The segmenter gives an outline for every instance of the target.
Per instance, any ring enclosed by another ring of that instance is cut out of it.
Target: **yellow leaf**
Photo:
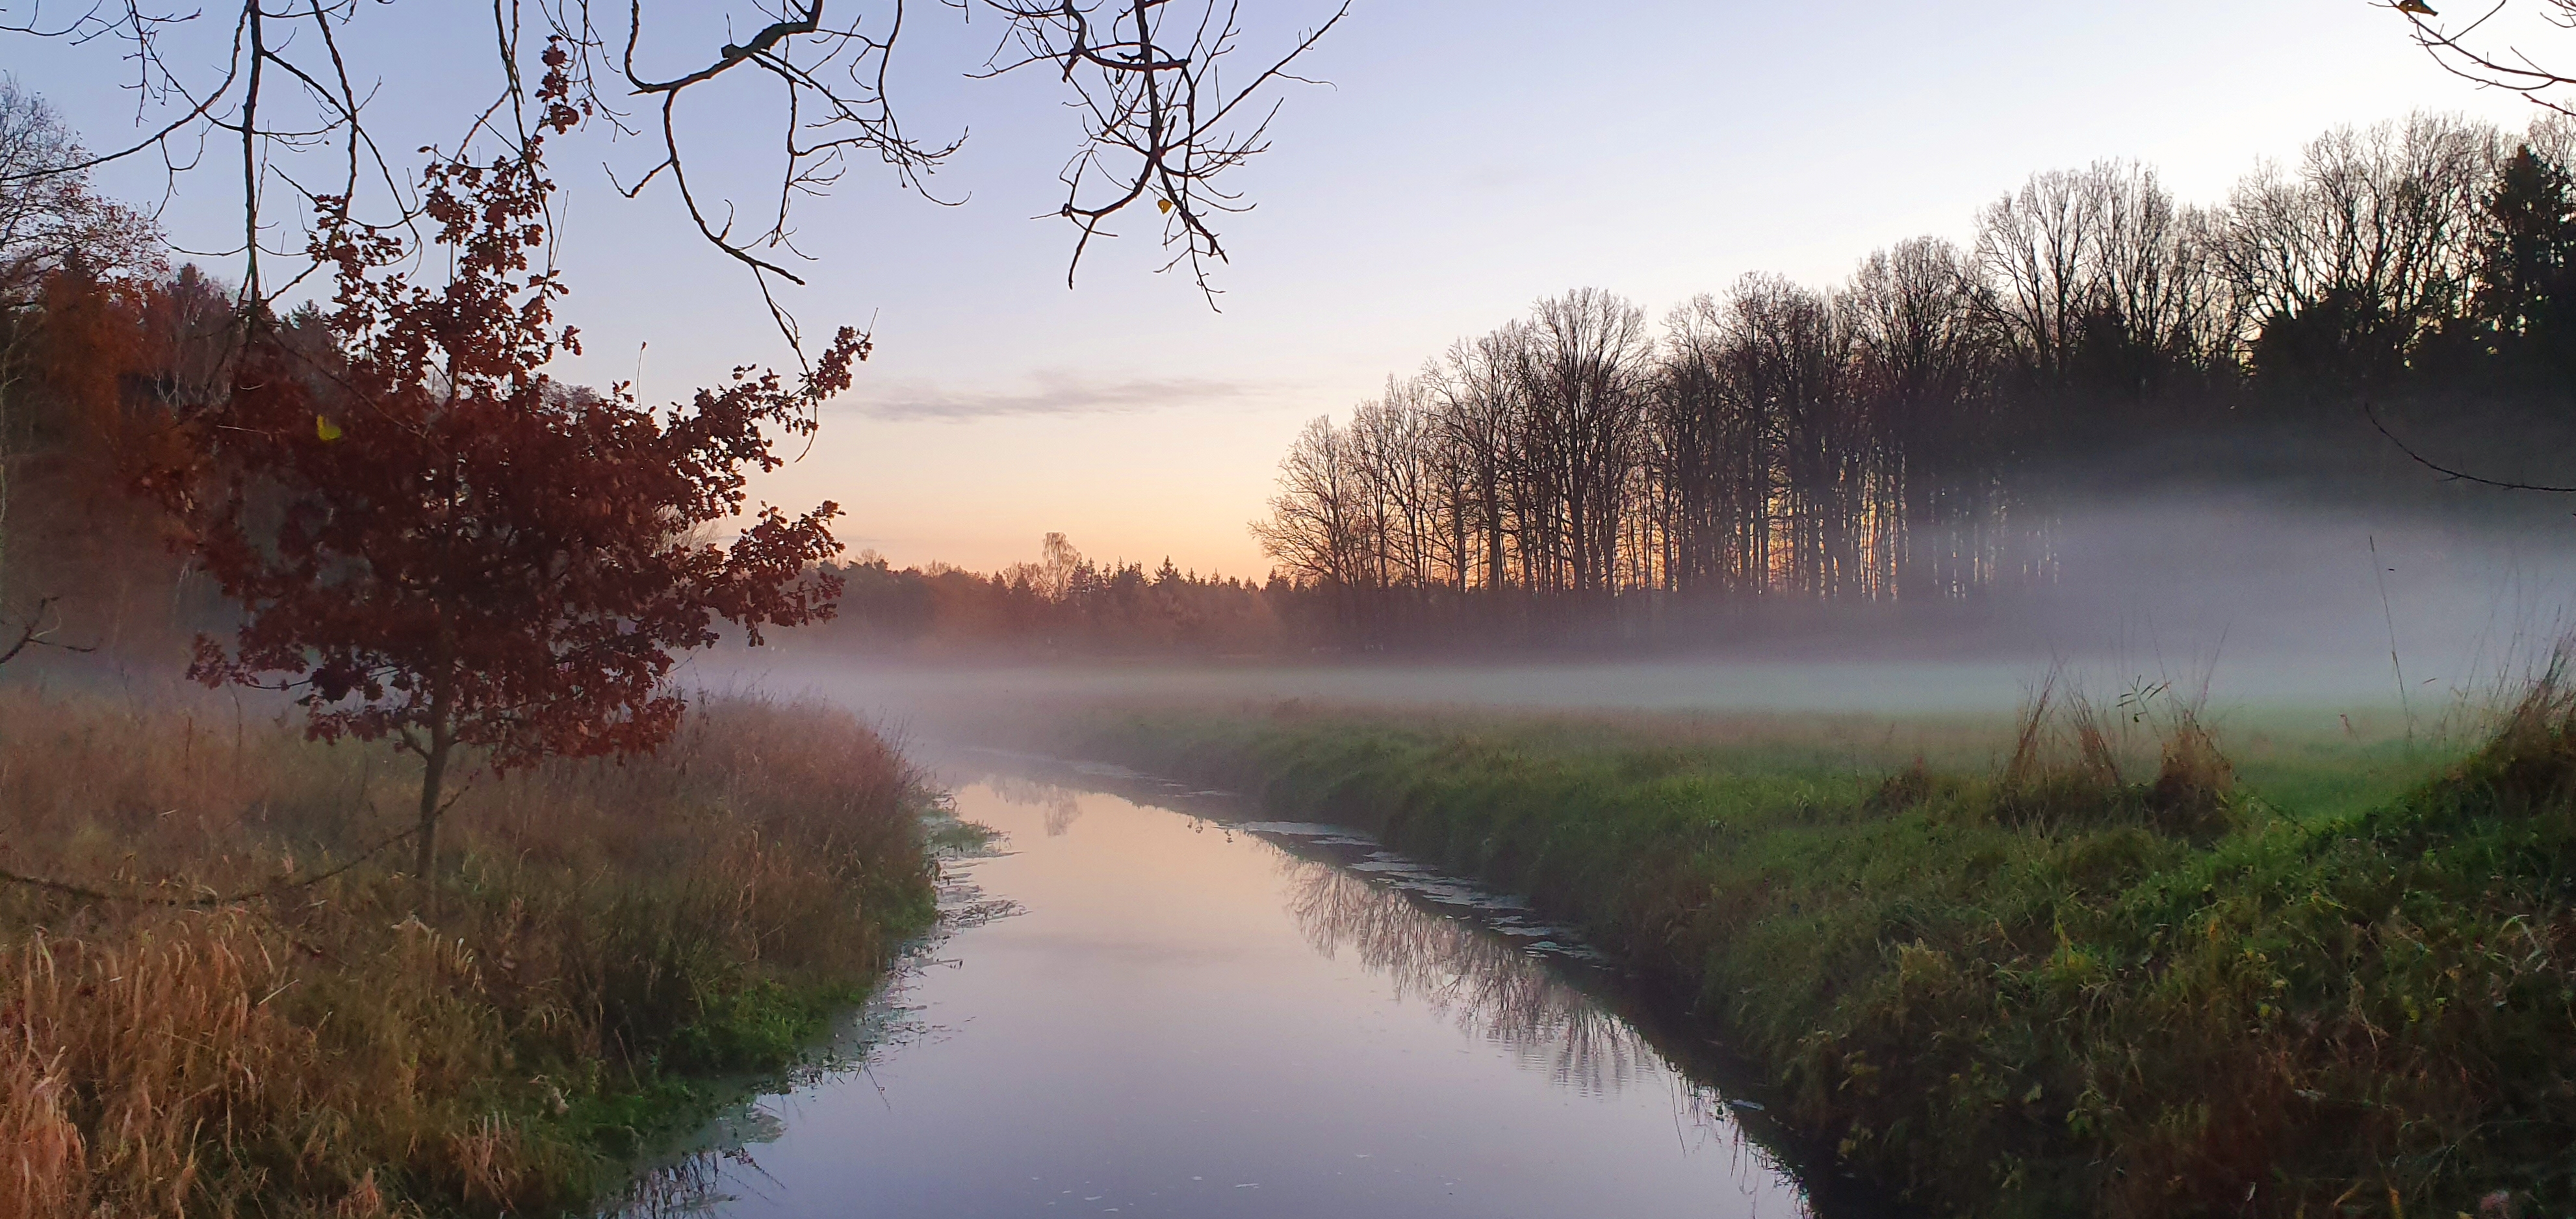
[[[1160,212],[1167,213],[1171,211],[1174,205],[1169,198],[1158,198],[1157,205]]]
[[[315,416],[316,433],[319,439],[327,443],[337,441],[344,436],[343,430],[324,415],[319,414]]]

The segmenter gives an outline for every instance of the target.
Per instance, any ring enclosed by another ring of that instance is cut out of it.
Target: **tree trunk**
[[[430,746],[425,754],[416,835],[415,876],[424,879],[432,878],[436,861],[436,831],[440,815],[444,772],[452,742],[452,733],[442,718],[432,726]]]

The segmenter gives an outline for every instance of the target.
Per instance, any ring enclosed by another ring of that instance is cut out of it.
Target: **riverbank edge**
[[[653,1054],[579,1097],[567,1097],[564,1112],[525,1114],[593,1166],[589,1175],[563,1184],[565,1194],[588,1192],[593,1201],[556,1212],[565,1219],[608,1213],[620,1205],[660,1151],[745,1101],[792,1086],[798,1071],[823,1062],[844,1019],[879,998],[912,948],[937,928],[940,916],[934,902],[904,904],[890,913],[869,909],[850,924],[850,930],[890,945],[881,964],[860,976],[759,980],[755,985],[702,994],[702,1009],[711,1015],[673,1029],[665,1053]],[[983,834],[933,804],[924,810],[926,867],[933,867],[961,837],[980,844]],[[665,1066],[673,1048],[686,1066]]]
[[[642,1158],[662,1141],[710,1121],[729,1106],[780,1084],[797,1068],[810,1062],[842,1016],[873,999],[885,980],[883,974],[863,979],[777,984],[706,995],[705,1001],[722,1014],[674,1029],[673,1039],[726,1048],[692,1056],[686,1069],[671,1069],[651,1061],[576,1097],[567,1097],[565,1113],[526,1115],[566,1148],[594,1158],[597,1179],[567,1184],[567,1192],[587,1188],[612,1205],[641,1166]],[[565,1216],[596,1213],[596,1207],[584,1206],[560,1210]],[[891,935],[907,935],[905,926],[885,927]]]
[[[610,1214],[630,1199],[645,1174],[668,1165],[681,1145],[730,1110],[798,1085],[800,1073],[810,1068],[860,1064],[872,1046],[860,1044],[854,1057],[841,1058],[844,1023],[880,1000],[925,947],[939,942],[948,919],[932,892],[929,903],[902,906],[893,916],[852,924],[889,945],[882,965],[862,977],[768,986],[713,999],[726,1008],[719,1018],[688,1025],[676,1039],[744,1047],[733,1054],[694,1057],[686,1071],[646,1069],[615,1088],[576,1101],[558,1119],[572,1142],[594,1155],[604,1171],[590,1206],[564,1209],[563,1216]],[[995,833],[956,816],[941,792],[920,803],[925,866],[932,869],[990,848]]]
[[[1984,777],[1912,773],[1799,783],[1765,775],[1746,792],[1715,794],[1674,749],[1645,745],[1550,759],[1464,732],[1295,715],[1100,715],[1068,729],[1060,748],[1255,796],[1271,815],[1347,823],[1573,919],[1623,961],[1692,997],[1691,1017],[1763,1063],[1792,1096],[1790,1128],[1895,1195],[1946,1215],[2514,1213],[2576,1193],[2576,1170],[2545,1164],[2576,1124],[2569,1074],[2576,991],[2563,967],[2503,967],[2466,977],[2459,966],[2522,928],[2576,925],[2558,876],[2576,856],[2565,707],[2533,733],[2508,729],[2466,761],[2382,808],[2303,824],[2241,798],[2224,833],[2174,836],[2118,820],[2044,832],[1998,824],[1998,784]],[[2049,887],[2017,914],[1958,909],[1960,864],[1998,889]],[[1741,798],[1769,802],[1772,822],[1733,826],[1707,810]],[[1831,888],[1873,889],[1856,919]],[[2473,990],[2493,1011],[2464,1023],[2455,1011]],[[1748,867],[1711,864],[1711,850],[1763,857]],[[2484,870],[2494,884],[2425,883]],[[2478,1076],[2466,1087],[2426,1081],[2441,1072]],[[1992,919],[1993,932],[1961,929],[1962,915]],[[2141,784],[2118,794],[2141,808],[2152,794]]]

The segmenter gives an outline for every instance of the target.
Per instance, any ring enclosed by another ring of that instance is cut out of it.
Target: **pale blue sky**
[[[1653,313],[1756,269],[1833,281],[1872,248],[1928,231],[1964,241],[1973,209],[2033,172],[2118,155],[2152,162],[2183,197],[2214,201],[2261,157],[2287,158],[2323,128],[2445,108],[2523,124],[2532,105],[2446,76],[2407,41],[2400,17],[2362,0],[2134,4],[1566,3],[1360,0],[1308,67],[1331,86],[1290,88],[1273,151],[1238,176],[1260,208],[1224,229],[1234,257],[1218,314],[1138,236],[1094,252],[1074,292],[1062,284],[1069,234],[1049,213],[1073,132],[1045,77],[965,82],[990,33],[933,4],[912,6],[899,85],[915,133],[973,132],[935,187],[967,204],[938,208],[864,175],[801,214],[816,285],[788,297],[810,328],[875,317],[879,351],[805,458],[762,488],[789,505],[832,497],[849,509],[843,537],[907,563],[939,558],[984,568],[1034,555],[1040,532],[1063,529],[1087,552],[1252,575],[1266,568],[1243,528],[1263,507],[1277,455],[1303,419],[1347,407],[1458,337],[1514,317],[1539,295],[1595,284],[1632,296]],[[591,353],[566,373],[603,382],[642,372],[647,396],[677,397],[735,363],[783,355],[746,279],[683,233],[666,194],[629,204],[608,190],[600,162],[639,159],[591,134],[563,142],[554,158],[571,218],[564,255]],[[486,9],[416,2],[363,13],[359,56],[384,66],[388,126],[484,91]],[[49,97],[101,147],[129,131],[133,112],[104,51],[0,40],[0,64]],[[1329,11],[1321,0],[1258,0],[1249,17],[1257,38],[1282,37]],[[218,244],[232,199],[186,198],[169,218],[182,241]],[[157,192],[157,177],[121,170],[104,181],[127,194]],[[425,126],[388,142],[400,148],[450,134]]]

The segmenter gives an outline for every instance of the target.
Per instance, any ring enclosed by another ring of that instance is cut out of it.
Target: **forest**
[[[1139,563],[1092,564],[1054,536],[1039,559],[992,575],[858,563],[834,631],[928,647],[1197,653],[1685,643],[1826,603],[1913,609],[2009,596],[2056,579],[2054,522],[2082,502],[2173,485],[2294,486],[2308,497],[2478,508],[2477,483],[2543,483],[2568,446],[2576,360],[2576,123],[2552,112],[2519,133],[2455,115],[2425,114],[2327,132],[2207,205],[2179,200],[2150,166],[2118,160],[2038,173],[1977,211],[1964,241],[1925,235],[1866,255],[1844,283],[1817,287],[1758,272],[1662,313],[1597,288],[1540,299],[1527,316],[1455,342],[1344,414],[1314,418],[1283,454],[1269,514],[1250,526],[1276,567],[1262,581],[1216,580]]]
[[[2454,115],[2420,115],[2324,133],[2284,162],[2262,164],[2215,205],[2180,201],[2148,166],[2122,160],[2038,173],[1978,210],[1963,241],[1927,235],[1867,254],[1844,283],[1817,287],[1758,272],[1662,314],[1597,288],[1565,291],[1485,334],[1462,338],[1340,417],[1316,417],[1282,455],[1269,515],[1249,525],[1275,567],[1252,579],[1085,556],[1061,534],[1046,537],[1035,560],[987,574],[861,555],[814,569],[844,582],[838,620],[787,633],[807,646],[944,653],[1268,655],[1406,649],[1692,646],[1836,604],[1905,613],[2005,599],[2056,578],[2054,524],[2069,506],[2163,485],[2295,483],[2305,495],[2455,505],[2476,481],[2544,483],[2576,432],[2576,122],[2552,114],[2518,133]],[[5,599],[14,623],[76,620],[102,643],[176,645],[222,608],[154,536],[156,513],[128,491],[173,412],[219,378],[235,293],[190,265],[171,269],[133,217],[95,198],[41,212],[89,230],[76,247],[21,239],[6,275],[10,554]],[[277,324],[317,348],[322,317],[310,308]]]

